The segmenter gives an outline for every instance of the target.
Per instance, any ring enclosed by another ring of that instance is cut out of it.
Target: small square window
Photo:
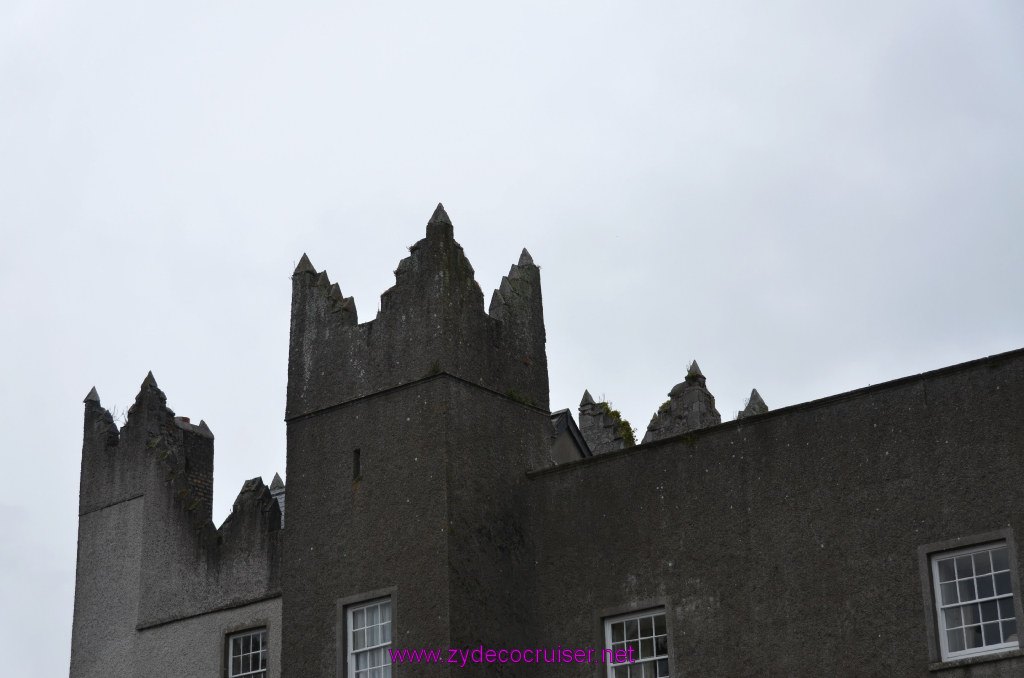
[[[932,554],[930,561],[941,654],[944,661],[1019,648],[1017,624],[1007,542],[995,542],[954,551]]]
[[[267,660],[267,652],[266,629],[262,628],[229,635],[227,639],[228,647],[228,678],[266,678]]]
[[[389,651],[391,643],[391,600],[387,598],[348,607],[346,617],[347,629],[346,633],[348,656],[348,670],[347,674],[349,678],[391,678],[391,659]]]
[[[608,663],[608,678],[667,678],[669,674],[668,647],[668,636],[664,609],[657,609],[605,619],[605,648],[611,651],[611,659]]]

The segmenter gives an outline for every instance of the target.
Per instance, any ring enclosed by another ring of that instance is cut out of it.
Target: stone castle
[[[738,419],[723,423],[696,361],[655,414],[639,444],[619,414],[584,391],[576,422],[568,410],[550,411],[540,273],[526,249],[492,295],[489,305],[440,205],[403,261],[375,319],[360,323],[354,302],[304,255],[294,273],[286,414],[288,483],[248,480],[220,528],[212,524],[213,435],[206,423],[175,416],[150,373],[119,429],[94,389],[86,396],[71,678],[203,676],[230,678],[385,678],[389,676],[759,677],[818,676],[1022,676],[1020,558],[1015,535],[1024,520],[1024,349],[770,412],[756,389]],[[506,660],[467,663],[392,661],[396,649],[504,649]],[[557,649],[590,650],[583,660],[548,662]],[[632,662],[597,656],[604,650],[629,650]]]

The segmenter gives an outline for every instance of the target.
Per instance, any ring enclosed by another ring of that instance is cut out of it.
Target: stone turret
[[[695,360],[689,367],[684,381],[674,386],[668,395],[670,399],[660,407],[657,413],[653,416],[643,440],[644,443],[716,425],[721,423],[721,417],[715,406],[715,398],[706,387],[706,379]]]

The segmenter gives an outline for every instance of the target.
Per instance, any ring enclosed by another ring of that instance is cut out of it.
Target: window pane
[[[980,604],[981,612],[981,619],[983,622],[998,621],[999,616],[998,613],[998,609],[996,601],[987,601]]]
[[[649,637],[653,636],[653,625],[651,617],[644,617],[639,620],[640,628],[640,638]]]
[[[960,600],[965,601],[975,600],[974,579],[969,579],[958,582],[958,588]]]
[[[381,628],[381,643],[387,644],[391,642],[391,628],[390,623],[385,623]]]
[[[612,642],[621,642],[625,640],[624,631],[624,622],[617,622],[612,624],[611,625]]]
[[[381,616],[380,618],[382,622],[386,622],[390,621],[391,617],[390,612],[390,602],[386,602],[381,604],[380,609]]]
[[[366,622],[367,626],[371,625],[375,625],[377,622],[378,609],[377,606],[371,606],[366,609]]]
[[[365,630],[358,630],[353,633],[353,649],[356,651],[360,650],[366,647],[365,636]]]
[[[654,651],[653,639],[649,638],[645,638],[640,641],[640,659],[648,659],[653,657]]]
[[[1003,598],[998,601],[1001,619],[1009,619],[1014,618],[1014,614],[1013,597],[1009,598]]]
[[[624,666],[619,666],[614,669],[615,678],[628,678],[628,666],[622,665]]]
[[[369,647],[375,646],[379,644],[378,638],[379,628],[378,626],[371,626],[366,629],[366,636],[365,638],[366,646]]]
[[[993,570],[997,572],[1009,569],[1008,556],[1007,548],[1005,546],[998,549],[995,549],[991,551],[993,566]]]
[[[1017,634],[1016,623],[1014,620],[1002,622],[1003,637],[1005,642],[1012,642],[1018,640]]]
[[[1000,624],[996,623],[983,624],[984,644],[987,645],[993,645],[1001,643],[999,625]]]
[[[941,584],[941,592],[942,604],[945,605],[953,604],[959,602],[959,599],[957,593],[957,587],[955,583]]]
[[[974,575],[972,558],[969,554],[968,555],[960,556],[955,559],[956,565],[957,577],[961,579],[966,577],[970,577]]]
[[[1010,581],[1010,574],[1007,572],[1003,572],[995,575],[995,583],[996,593],[1001,595],[1006,594],[1010,594],[1012,591]]]
[[[237,675],[241,673],[241,660],[240,656],[236,654],[232,659],[232,671],[233,675]]]
[[[668,663],[667,659],[657,661],[657,678],[668,678],[669,674],[668,669]]]
[[[965,649],[964,635],[962,629],[947,631],[947,636],[948,650],[951,652],[958,652]]]
[[[659,614],[654,617],[654,629],[656,635],[662,635],[666,634],[665,618],[665,614]]]
[[[961,608],[957,607],[944,610],[945,622],[945,627],[948,629],[959,627],[963,625],[961,613]]]
[[[992,575],[985,575],[978,578],[976,581],[978,597],[983,598],[992,597],[994,594],[994,584]]]
[[[365,625],[365,618],[363,609],[358,609],[353,612],[353,629],[362,629]]]
[[[655,640],[655,650],[656,656],[667,656],[667,636],[658,636]]]
[[[961,608],[964,625],[970,625],[980,623],[981,619],[979,605],[977,604],[969,604],[971,605],[966,605]]]
[[[966,645],[968,649],[978,648],[983,646],[982,634],[980,625],[975,626],[970,626],[965,628],[965,635]]]
[[[991,572],[991,565],[988,551],[974,554],[973,559],[974,557],[975,574],[985,574]]]
[[[955,571],[953,559],[945,559],[938,562],[939,578],[939,582],[947,582],[955,580]]]
[[[629,640],[633,640],[638,638],[638,624],[637,620],[633,619],[631,620],[627,620],[625,623],[626,638]]]

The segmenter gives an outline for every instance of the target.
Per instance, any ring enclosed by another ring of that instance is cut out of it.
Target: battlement
[[[461,246],[454,240],[453,225],[440,203],[427,223],[426,237],[412,245],[395,270],[396,284],[381,295],[380,310],[375,319],[359,324],[355,301],[343,295],[337,283],[331,283],[326,271],[317,271],[305,254],[293,274],[287,413],[289,419],[444,372],[547,410],[548,406],[548,380],[539,268],[525,249],[493,294],[488,311],[484,312],[483,293]]]

